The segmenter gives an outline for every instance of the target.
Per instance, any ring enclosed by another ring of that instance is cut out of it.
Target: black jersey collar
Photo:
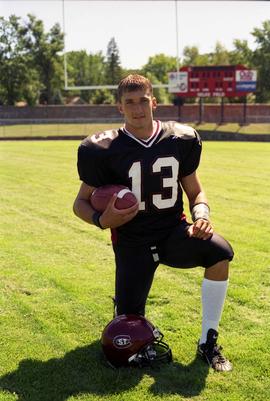
[[[143,146],[147,148],[151,147],[157,140],[162,129],[161,124],[162,123],[158,120],[153,122],[155,122],[155,126],[152,135],[147,139],[146,140],[137,138],[124,127],[122,129],[123,132],[129,137],[137,142]]]

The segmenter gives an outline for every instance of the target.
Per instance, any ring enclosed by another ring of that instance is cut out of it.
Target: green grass
[[[0,137],[30,137],[63,136],[87,136],[104,130],[105,129],[119,128],[121,125],[121,123],[110,123],[106,124],[34,124],[16,125],[4,126],[0,126]]]
[[[228,132],[244,134],[270,134],[270,124],[264,123],[256,123],[258,124],[253,123],[246,125],[240,125],[236,123],[217,124],[213,123],[204,123],[202,124],[190,124],[193,126],[200,132],[200,131],[223,132]]]
[[[76,169],[76,152],[79,141],[13,142],[1,142],[0,159],[1,204],[0,295],[0,401],[178,401],[182,400],[209,401],[265,401],[269,399],[270,377],[269,364],[270,322],[269,302],[270,266],[269,255],[270,143],[243,143],[205,142],[200,174],[210,202],[213,222],[217,231],[223,234],[233,245],[235,252],[226,304],[220,328],[220,340],[228,357],[234,362],[234,370],[226,375],[215,373],[195,357],[196,343],[200,333],[200,288],[202,268],[185,271],[159,266],[147,305],[147,317],[161,329],[174,354],[174,362],[160,370],[152,369],[122,369],[115,371],[105,366],[101,355],[99,341],[102,329],[112,316],[111,296],[114,290],[114,260],[108,231],[101,231],[78,220],[72,213],[72,204],[79,186]]]
[[[107,124],[39,124],[0,126],[0,137],[31,137],[70,136],[85,136],[99,132],[105,129],[118,128],[122,123],[109,123]],[[201,124],[191,124],[199,131],[224,132],[228,132],[244,134],[270,134],[270,124],[251,124],[243,126],[235,123],[225,124],[220,125],[212,123],[205,123]]]

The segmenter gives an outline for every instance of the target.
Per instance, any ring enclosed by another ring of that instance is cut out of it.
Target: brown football
[[[114,206],[118,209],[125,209],[130,207],[137,203],[137,200],[135,196],[129,188],[125,186],[121,185],[105,185],[95,189],[91,195],[90,200],[91,205],[96,211],[103,212],[106,208],[113,194],[117,193],[117,198]]]

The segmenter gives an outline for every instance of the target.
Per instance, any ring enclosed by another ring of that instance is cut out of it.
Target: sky
[[[63,8],[65,19],[65,51],[85,49],[89,53],[95,53],[99,51],[106,55],[107,46],[110,39],[114,37],[119,49],[122,68],[139,68],[146,64],[149,57],[161,53],[171,56],[177,56],[182,57],[184,46],[198,46],[200,53],[204,53],[213,51],[218,40],[229,50],[233,50],[233,39],[247,40],[251,48],[255,49],[255,42],[251,33],[255,27],[262,27],[262,22],[270,18],[270,1],[181,1],[177,1],[177,8],[175,0],[159,1],[141,1],[135,0],[123,1],[54,0],[0,0],[0,16],[7,17],[12,14],[25,18],[28,13],[32,13],[44,21],[45,29],[48,30],[58,21],[63,29]],[[176,9],[178,17],[176,25]]]

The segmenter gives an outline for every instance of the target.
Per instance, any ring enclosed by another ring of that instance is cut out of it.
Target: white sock
[[[202,284],[201,295],[202,293],[202,332],[200,340],[200,344],[205,343],[207,338],[207,331],[211,328],[217,331],[219,323],[222,313],[228,285],[228,280],[224,281],[215,281],[204,278]]]

